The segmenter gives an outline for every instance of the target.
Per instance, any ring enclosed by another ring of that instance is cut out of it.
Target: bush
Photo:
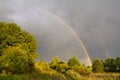
[[[81,77],[80,74],[72,70],[68,70],[68,72],[67,70],[65,74],[68,79],[75,80],[80,80]]]
[[[19,47],[9,47],[9,48],[5,50],[2,56],[0,56],[0,68],[1,72],[3,70],[7,71],[5,72],[7,73],[11,72],[13,74],[18,74],[32,72],[34,69],[34,60],[36,56],[37,58],[37,54],[30,54],[26,51],[22,49]]]
[[[88,68],[85,66],[81,66],[83,65],[79,66],[73,66],[72,69],[76,72],[82,75],[88,75],[92,73],[92,71]]]

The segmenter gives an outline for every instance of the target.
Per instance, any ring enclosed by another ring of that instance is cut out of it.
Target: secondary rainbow
[[[92,28],[92,30],[96,35],[101,45],[102,49],[104,49],[103,55],[104,54],[106,58],[109,58],[110,57],[106,48],[104,42],[101,38],[100,33],[99,35],[98,30],[97,32],[95,28]]]

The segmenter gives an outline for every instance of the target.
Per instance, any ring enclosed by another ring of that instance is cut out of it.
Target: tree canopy
[[[14,23],[8,23],[0,22],[0,54],[1,56],[5,49],[6,49],[10,46],[20,46],[23,50],[27,50],[27,51],[32,53],[36,52],[37,46],[36,41],[32,35],[25,31],[20,28],[21,27]]]
[[[116,70],[117,65],[115,59],[111,58],[107,58],[109,59],[106,59],[104,65],[105,63],[105,71],[108,72],[115,72]]]
[[[97,60],[96,58],[93,62],[93,70],[92,71],[96,73],[104,72],[104,65],[102,60],[97,58]]]
[[[37,58],[37,54],[36,52],[37,46],[36,41],[32,35],[27,32],[26,32],[20,28],[21,27],[14,23],[8,23],[0,22],[0,71],[6,70],[4,71],[14,73],[18,74],[16,73],[21,73],[30,72],[34,70],[34,66],[35,58]]]
[[[116,71],[120,72],[120,57],[117,57],[116,60]]]
[[[68,65],[71,66],[80,66],[80,61],[74,56],[70,58],[68,62]]]

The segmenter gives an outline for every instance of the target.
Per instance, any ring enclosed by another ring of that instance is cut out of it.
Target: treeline
[[[120,72],[120,57],[115,58],[117,59],[109,58],[104,61],[100,59],[95,59],[93,62],[93,67],[92,71],[96,73],[105,72]]]
[[[80,63],[79,59],[76,59],[78,58],[74,56],[69,59],[68,62],[61,61],[57,56],[53,57],[49,64],[44,61],[45,60],[41,60],[38,62],[37,63],[35,59],[39,57],[38,53],[37,52],[37,43],[33,36],[27,32],[21,29],[17,24],[13,23],[8,23],[0,22],[0,76],[16,75],[27,74],[36,73],[34,74],[32,75],[35,77],[38,75],[41,77],[42,77],[42,80],[80,80],[82,74],[83,75],[88,75],[94,72],[98,73],[101,72],[120,72],[120,57],[116,58],[115,60],[111,58],[107,59],[105,62],[100,59],[95,59],[93,62],[93,66],[87,66],[83,64]]]
[[[60,73],[65,76],[72,79],[79,79],[80,77],[80,75],[90,75],[88,74],[92,73],[92,68],[91,67],[87,67],[83,64],[81,64],[77,58],[75,56],[71,57],[67,63],[63,61],[60,61],[56,55],[55,57],[53,57],[51,62],[47,64],[44,60],[40,60],[40,62],[36,62],[35,64],[35,68],[38,72],[39,71],[43,73],[47,73],[45,74],[49,73],[52,74],[56,73]]]

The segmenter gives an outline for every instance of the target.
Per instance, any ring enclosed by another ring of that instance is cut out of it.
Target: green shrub
[[[92,73],[92,70],[88,68],[85,66],[81,66],[83,65],[79,66],[73,66],[72,69],[76,72],[82,75],[88,75]]]
[[[68,70],[68,72],[67,70],[65,74],[68,79],[73,80],[80,80],[81,77],[80,74],[72,70]]]

